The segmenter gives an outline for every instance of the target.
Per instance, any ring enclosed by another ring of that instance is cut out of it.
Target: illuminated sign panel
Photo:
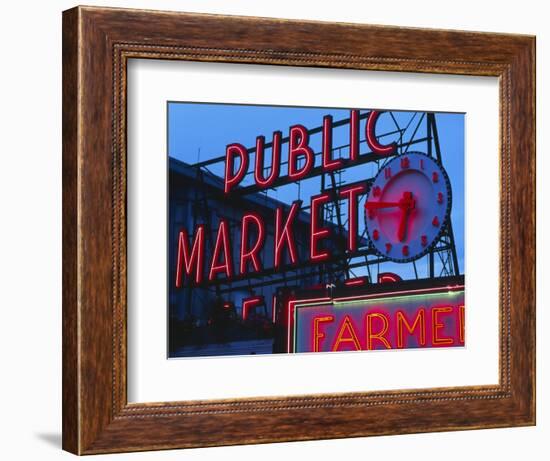
[[[291,352],[325,352],[436,347],[451,347],[464,346],[464,286],[458,286],[398,291],[376,294],[344,297],[330,300],[326,298],[306,299],[290,302],[289,315],[294,318],[289,324],[293,331],[289,338],[293,338],[289,344]]]

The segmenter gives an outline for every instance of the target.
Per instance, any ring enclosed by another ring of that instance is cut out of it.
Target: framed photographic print
[[[87,7],[77,7],[63,13],[63,448],[84,454],[527,425],[535,424],[535,86],[534,37],[525,36]]]

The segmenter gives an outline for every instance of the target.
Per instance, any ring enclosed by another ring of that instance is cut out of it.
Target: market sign
[[[265,217],[253,210],[245,210],[240,220],[240,238],[232,239],[229,219],[224,216],[220,219],[215,238],[210,243],[208,236],[212,230],[204,223],[196,224],[191,236],[186,228],[180,231],[177,241],[177,252],[175,276],[175,288],[181,288],[186,278],[190,284],[197,285],[215,283],[220,275],[227,280],[246,277],[249,273],[262,273],[266,270],[278,271],[284,269],[287,254],[290,266],[328,262],[333,256],[330,250],[321,248],[323,240],[330,240],[332,231],[321,222],[323,206],[332,201],[346,201],[349,218],[346,251],[352,253],[358,250],[358,203],[361,196],[368,192],[364,182],[338,188],[336,198],[333,191],[312,196],[307,206],[310,210],[309,253],[305,261],[299,261],[299,251],[293,228],[293,224],[303,206],[302,199],[294,200],[289,207],[281,205],[275,209],[271,219],[274,224],[274,240],[268,240]],[[254,186],[257,192],[280,185],[289,184],[322,173],[331,173],[361,163],[359,151],[359,110],[350,110],[349,155],[347,159],[332,157],[334,149],[332,144],[333,121],[331,115],[323,116],[321,164],[315,168],[315,153],[310,144],[309,131],[301,124],[290,126],[286,140],[288,147],[288,170],[285,176],[281,173],[283,137],[280,131],[274,132],[272,142],[268,144],[271,149],[270,173],[268,177],[264,177],[266,141],[263,136],[257,136],[254,159]],[[249,170],[249,150],[241,143],[233,143],[226,146],[223,200],[229,203],[243,191],[239,186]],[[365,126],[365,139],[370,151],[365,157],[374,155],[382,158],[396,153],[397,146],[395,142],[385,145],[380,144],[375,135],[375,128],[380,112],[374,110],[369,113]],[[396,203],[382,206],[402,209],[404,221],[413,205],[412,199],[405,203],[398,202],[396,198]],[[272,267],[264,267],[260,255],[269,241],[273,262]],[[423,236],[421,251],[426,251],[429,247],[427,237]],[[397,189],[388,192],[387,197],[403,192],[399,183]],[[412,172],[420,165],[420,159],[417,165],[407,165],[406,169]],[[439,231],[444,219],[433,226],[434,232]],[[428,157],[422,156],[421,162],[430,162]],[[381,182],[379,188],[382,192],[385,185]],[[382,210],[379,215],[387,214],[387,210]],[[235,248],[239,249],[235,262]],[[400,251],[396,244],[393,252]],[[388,257],[393,256],[388,249]],[[410,257],[408,249],[405,256]]]
[[[454,347],[464,346],[464,324],[465,320],[464,285],[389,291],[385,293],[367,294],[337,298],[315,298],[290,301],[288,311],[289,339],[288,352],[328,352],[411,348]]]

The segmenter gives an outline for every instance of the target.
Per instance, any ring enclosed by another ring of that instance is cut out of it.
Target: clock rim
[[[405,263],[415,261],[426,255],[433,249],[443,233],[445,227],[450,219],[453,199],[452,192],[452,188],[449,176],[442,164],[438,159],[420,151],[412,151],[401,154],[394,155],[383,157],[391,159],[388,162],[381,166],[372,181],[366,194],[366,199],[368,202],[372,189],[373,185],[379,177],[383,173],[383,169],[390,163],[404,156],[413,154],[423,156],[434,162],[438,167],[443,175],[448,195],[447,207],[438,232],[432,240],[430,244],[426,245],[423,251],[411,257],[397,258],[391,257],[379,250],[373,242],[369,228],[366,211],[364,211],[365,228],[371,245],[377,254],[393,262],[400,263]]]

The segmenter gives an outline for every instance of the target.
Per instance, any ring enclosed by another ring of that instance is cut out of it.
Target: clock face
[[[365,219],[368,235],[378,253],[393,261],[400,262],[411,261],[425,255],[436,242],[442,231],[451,210],[451,186],[447,174],[441,165],[433,158],[421,153],[412,152],[395,157],[383,167],[375,178],[369,191],[365,205]]]

